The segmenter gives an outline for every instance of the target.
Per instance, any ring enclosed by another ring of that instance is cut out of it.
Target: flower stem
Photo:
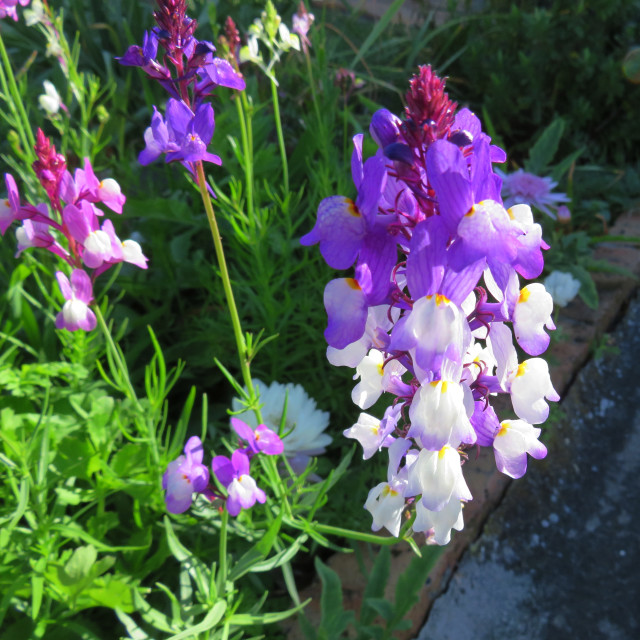
[[[219,546],[219,558],[218,581],[217,589],[218,593],[225,594],[226,588],[228,566],[227,568],[227,528],[229,515],[227,509],[222,509]]]
[[[279,145],[282,162],[285,194],[289,194],[289,178],[288,165],[280,115],[279,102],[276,83],[271,79],[271,85],[274,113],[276,126]]]
[[[392,545],[400,542],[403,538],[392,536],[382,536],[356,531],[319,523],[315,523],[312,525],[314,530],[318,532],[371,543],[381,545]]]
[[[247,212],[250,220],[253,220],[253,212],[254,208],[253,197],[253,151],[250,147],[250,141],[247,126],[247,117],[251,117],[244,108],[240,99],[236,99],[236,106],[238,113],[238,118],[240,126],[243,148],[244,163],[246,196],[247,200]]]
[[[242,330],[241,324],[234,297],[219,230],[208,189],[202,161],[198,161],[196,165],[197,180],[212,235],[217,260],[234,333],[242,377],[246,388],[252,401],[255,399],[255,395],[250,370],[249,358],[247,353],[246,342]],[[263,422],[260,410],[256,408],[254,412],[258,421]]]

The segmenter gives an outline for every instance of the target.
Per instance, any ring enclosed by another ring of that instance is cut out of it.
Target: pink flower
[[[11,17],[15,21],[19,20],[18,19],[16,8],[17,5],[25,6],[29,4],[30,0],[0,0],[0,18]]]
[[[233,516],[237,516],[241,510],[250,508],[257,502],[264,504],[266,500],[265,492],[258,487],[254,479],[249,475],[250,467],[249,457],[243,450],[235,450],[230,459],[225,456],[216,456],[212,462],[212,470],[222,485],[226,488],[228,493],[227,504],[228,513]]]
[[[81,329],[87,331],[93,330],[97,323],[95,315],[88,305],[93,301],[92,284],[90,278],[82,269],[75,269],[71,275],[71,281],[61,272],[56,272],[56,278],[66,302],[56,318],[56,329],[64,328],[70,331]]]

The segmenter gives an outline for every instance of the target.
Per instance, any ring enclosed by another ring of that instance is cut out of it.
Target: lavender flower
[[[185,512],[191,505],[194,494],[205,492],[209,482],[209,471],[206,465],[202,465],[203,455],[203,446],[199,437],[193,436],[187,442],[184,448],[184,454],[169,464],[163,476],[162,487],[166,492],[165,499],[168,512],[177,514]]]
[[[520,169],[512,173],[506,174],[498,170],[496,171],[503,181],[502,190],[505,197],[505,207],[510,207],[516,204],[525,204],[536,207],[554,220],[559,207],[571,201],[565,193],[552,193],[558,183],[549,177],[541,177]]]
[[[282,453],[284,449],[283,442],[276,433],[263,424],[258,425],[254,432],[248,424],[237,418],[231,417],[231,425],[241,439],[245,440],[249,444],[245,452],[250,457],[261,452],[270,455],[278,455]]]
[[[212,462],[212,470],[222,485],[227,489],[228,495],[226,506],[230,515],[237,516],[242,509],[250,509],[256,502],[265,503],[267,494],[257,486],[255,480],[249,475],[250,467],[249,457],[244,451],[235,450],[230,459],[225,456],[216,456]]]
[[[198,23],[186,15],[186,0],[158,0],[158,9],[153,13],[158,26],[145,33],[142,46],[132,45],[118,60],[123,66],[138,66],[148,75],[159,82],[172,95],[167,104],[166,120],[155,106],[151,124],[144,133],[146,147],[139,155],[139,162],[145,166],[165,153],[167,162],[180,161],[191,173],[195,174],[194,164],[203,161],[221,164],[220,157],[206,152],[214,131],[214,116],[212,107],[203,101],[220,86],[244,91],[245,83],[241,75],[227,60],[214,56],[215,48],[211,42],[197,40],[194,35]],[[157,61],[159,46],[164,50],[161,61]]]
[[[56,329],[64,328],[70,331],[81,329],[85,331],[92,331],[96,325],[96,319],[95,315],[88,305],[93,301],[93,294],[91,281],[88,275],[81,269],[75,269],[71,275],[71,281],[61,272],[56,272],[56,278],[63,296],[66,301],[62,309],[56,317]]]
[[[212,138],[214,130],[214,116],[212,107],[208,104],[201,104],[194,114],[185,103],[171,98],[167,103],[166,121],[155,107],[151,126],[146,130],[144,135],[146,147],[140,154],[138,160],[143,165],[147,165],[164,153],[166,157],[166,162],[179,161],[184,164],[205,161],[220,165],[221,161],[218,156],[207,152],[207,147]]]

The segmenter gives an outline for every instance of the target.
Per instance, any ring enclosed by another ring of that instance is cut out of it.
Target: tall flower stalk
[[[492,447],[499,470],[516,479],[526,472],[527,454],[538,459],[547,455],[537,425],[545,421],[549,412],[548,400],[560,400],[550,381],[548,364],[540,357],[550,343],[546,329],[553,329],[551,296],[540,283],[520,285],[520,278],[536,279],[543,270],[542,250],[548,248],[527,204],[504,209],[500,193],[501,181],[491,164],[505,162],[506,156],[483,131],[478,117],[449,100],[444,83],[426,66],[410,81],[404,120],[383,109],[374,114],[369,131],[379,149],[373,157],[363,158],[363,135],[355,136],[351,167],[358,198],[331,196],[320,203],[315,227],[301,239],[304,245],[317,244],[330,267],[344,270],[355,264],[355,275],[330,281],[325,288],[327,357],[334,365],[355,367],[358,382],[351,395],[356,405],[366,411],[386,392],[394,399],[381,419],[363,412],[345,435],[361,442],[365,460],[385,447],[389,457],[387,479],[371,490],[364,507],[372,513],[374,532],[384,527],[398,536],[407,510],[413,515],[404,524],[444,545],[449,541],[452,528],[463,528],[462,505],[472,499],[461,469],[472,446]],[[496,394],[509,395],[516,418],[500,421],[490,402]],[[512,335],[523,350],[534,357],[519,363]]]

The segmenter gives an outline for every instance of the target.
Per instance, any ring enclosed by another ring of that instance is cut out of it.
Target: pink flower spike
[[[61,272],[56,272],[56,278],[66,302],[56,318],[56,328],[60,329],[64,328],[70,331],[81,329],[87,331],[93,330],[97,323],[95,315],[88,305],[93,300],[92,285],[90,278],[82,269],[75,269],[71,276],[71,281]]]

